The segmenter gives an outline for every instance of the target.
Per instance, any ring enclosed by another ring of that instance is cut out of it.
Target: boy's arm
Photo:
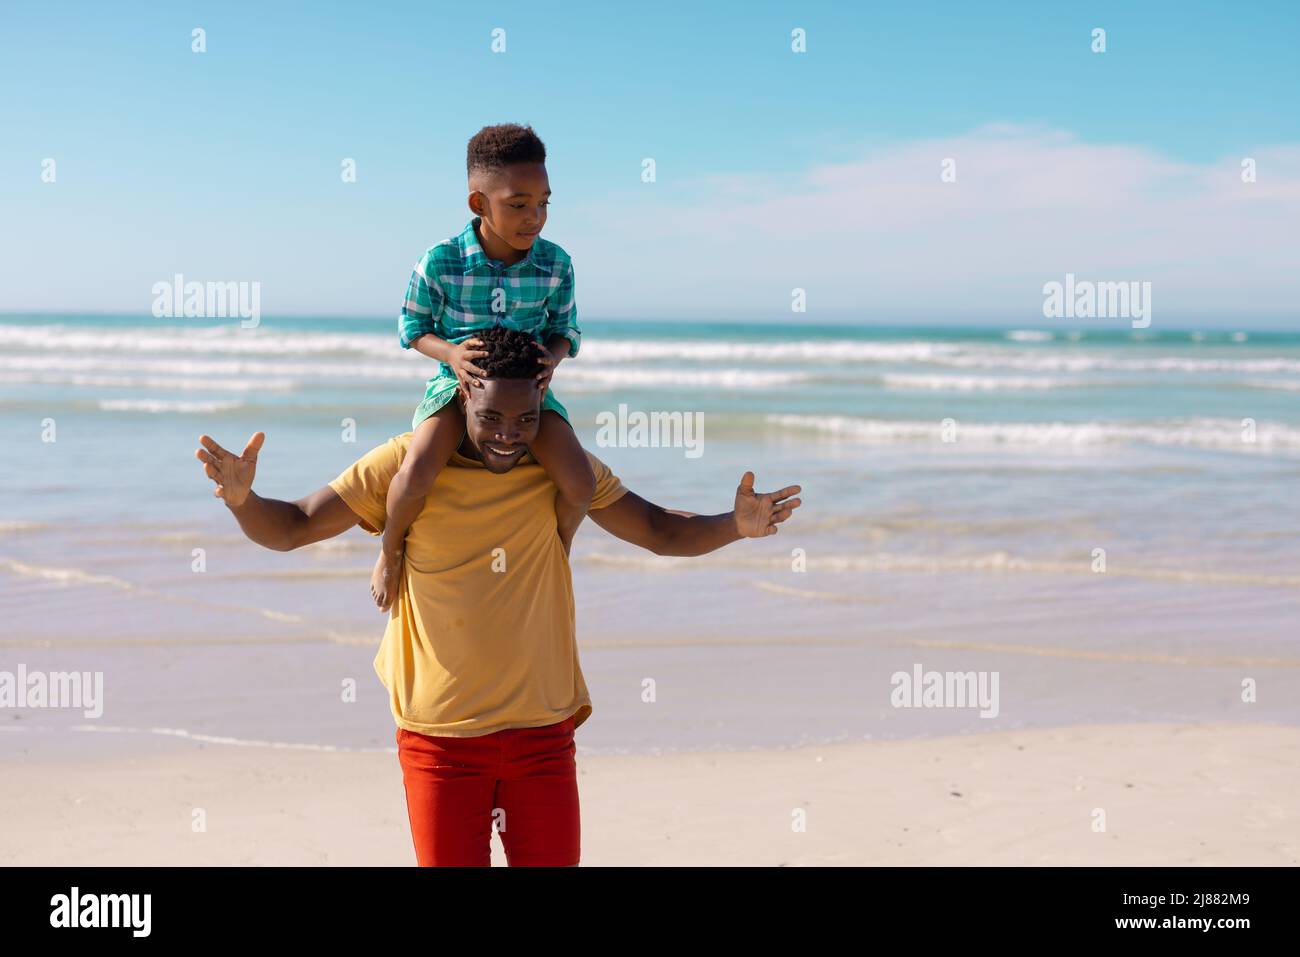
[[[754,493],[754,473],[746,471],[736,492],[735,507],[732,512],[707,516],[663,508],[647,501],[629,490],[609,506],[593,510],[589,514],[592,520],[615,536],[659,555],[696,556],[708,553],[740,539],[776,534],[778,525],[787,520],[802,499],[792,498],[802,490],[800,486],[790,486],[773,493]]]
[[[438,322],[444,311],[445,299],[441,288],[436,280],[436,267],[431,247],[413,269],[399,317],[399,338],[403,348],[417,347],[421,352],[434,358],[442,359],[416,346],[417,342],[431,338],[437,342],[429,342],[425,345],[435,349],[438,342],[447,345],[436,334]]]
[[[560,284],[547,300],[547,322],[541,337],[548,349],[557,359],[577,356],[581,341],[581,333],[577,323],[573,266],[570,260]]]
[[[558,365],[560,361],[570,355],[571,347],[571,342],[563,333],[550,333],[547,338],[545,344],[547,350]]]
[[[409,346],[422,354],[440,362],[448,362],[453,346],[432,332],[419,333]]]

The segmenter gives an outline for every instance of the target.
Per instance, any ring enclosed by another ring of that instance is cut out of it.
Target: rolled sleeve
[[[402,347],[409,349],[418,337],[425,334],[438,334],[438,321],[443,314],[445,298],[437,281],[430,250],[417,264],[412,272],[399,318],[399,336]]]
[[[366,531],[377,536],[385,526],[387,490],[392,478],[400,467],[404,454],[403,437],[396,437],[373,449],[342,472],[328,485],[363,522]]]
[[[547,340],[556,335],[563,335],[568,341],[570,346],[568,356],[573,357],[578,354],[581,341],[581,333],[577,323],[577,313],[574,290],[574,273],[571,260],[567,265],[562,281],[547,301],[547,315],[546,336]]]
[[[610,467],[592,453],[584,449],[596,479],[595,489],[589,507],[592,511],[608,507],[625,495],[628,490],[613,472]]]

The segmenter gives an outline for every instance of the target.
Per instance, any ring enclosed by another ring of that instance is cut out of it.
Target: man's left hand
[[[754,489],[755,474],[748,470],[743,476],[736,492],[734,514],[737,532],[744,537],[761,537],[776,534],[778,525],[788,519],[794,509],[800,506],[801,498],[791,498],[801,492],[801,486],[791,485],[776,492],[756,493]]]

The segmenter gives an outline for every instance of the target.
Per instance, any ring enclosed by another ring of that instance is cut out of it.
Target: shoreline
[[[733,752],[684,752],[647,755],[577,755],[583,816],[583,863],[591,866],[668,865],[1295,865],[1300,862],[1300,729],[1270,723],[1165,724],[1081,725]],[[0,802],[0,865],[117,866],[333,865],[414,866],[400,770],[394,754],[241,747],[176,739],[154,754],[77,760],[41,755],[10,761]],[[205,812],[206,832],[191,829],[194,809]],[[500,843],[493,838],[493,863],[504,864]],[[1095,830],[1098,810],[1104,812],[1104,831]]]

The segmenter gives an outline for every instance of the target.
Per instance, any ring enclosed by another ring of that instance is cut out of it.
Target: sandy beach
[[[1300,862],[1300,730],[1276,724],[1142,724],[1068,727],[760,751],[584,756],[579,745],[584,866],[677,865],[1294,865]],[[32,754],[9,764],[0,796],[0,865],[414,865],[396,754],[319,751],[176,742],[147,756],[67,761]],[[206,832],[191,829],[196,807],[206,815]],[[493,839],[493,863],[505,864],[499,840]],[[1105,812],[1105,831],[1094,830],[1097,808]],[[807,829],[791,827],[802,810]]]

